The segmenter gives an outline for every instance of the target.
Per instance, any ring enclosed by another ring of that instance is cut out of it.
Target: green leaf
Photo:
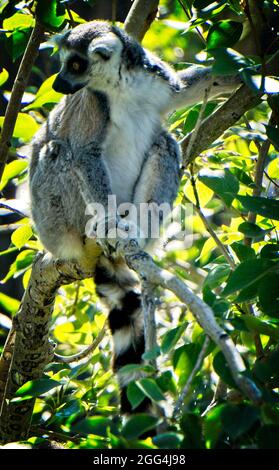
[[[224,382],[231,387],[234,388],[236,387],[235,382],[233,378],[229,367],[222,352],[220,351],[214,356],[213,363],[213,367],[215,371]]]
[[[26,11],[22,12],[17,11],[14,15],[8,18],[3,21],[3,28],[7,30],[21,29],[25,29],[33,27],[35,23],[35,21],[32,15],[31,14],[27,14],[24,12]]]
[[[213,268],[208,274],[205,280],[205,285],[208,285],[210,289],[213,289],[220,286],[227,278],[230,272],[230,267],[226,265],[220,265],[213,267]]]
[[[259,282],[258,289],[259,301],[262,309],[264,313],[275,318],[279,318],[279,273],[273,273],[268,275],[263,279]]]
[[[242,222],[238,227],[238,231],[246,235],[247,237],[252,238],[256,240],[263,239],[266,233],[267,233],[272,229],[266,230],[261,229],[258,225],[250,222]]]
[[[136,414],[131,417],[130,418],[123,427],[122,434],[126,439],[135,439],[139,437],[144,433],[152,429],[156,426],[158,422],[158,418],[147,414]]]
[[[239,264],[236,268],[231,274],[229,278],[226,286],[223,291],[223,295],[226,296],[251,285],[257,282],[265,276],[270,270],[274,266],[273,262],[267,259],[250,259]]]
[[[1,284],[3,284],[12,277],[16,275],[18,273],[20,273],[31,265],[33,261],[36,254],[33,250],[22,250],[18,255],[16,259],[10,266],[10,268],[8,272],[3,280],[1,280]]]
[[[19,227],[14,231],[11,237],[11,240],[14,245],[18,248],[22,248],[25,244],[31,237],[33,233],[32,230],[31,226],[26,224]]]
[[[141,390],[136,383],[132,381],[132,382],[129,383],[127,389],[127,396],[129,401],[131,405],[133,410],[139,406],[145,398],[145,395]]]
[[[2,67],[2,71],[0,73],[0,87],[8,80],[9,74],[7,70],[3,68]]]
[[[260,253],[260,257],[263,258],[267,258],[276,261],[279,259],[279,243],[267,243],[262,249]]]
[[[54,81],[57,75],[58,74],[55,74],[45,80],[39,89],[36,95],[36,99],[30,104],[24,108],[24,112],[25,111],[32,109],[37,109],[47,105],[48,109],[50,104],[51,105],[58,103],[63,95],[63,94],[56,92],[52,87]]]
[[[155,371],[153,366],[146,364],[134,364],[130,363],[132,364],[128,364],[120,368],[118,372],[120,374],[131,374],[135,372],[136,371],[142,371],[146,373],[152,373]]]
[[[107,436],[108,428],[110,427],[112,423],[110,419],[106,417],[100,416],[94,416],[83,419],[72,426],[71,429],[74,433],[80,433],[85,435],[92,434],[105,437]]]
[[[279,201],[274,199],[270,199],[262,197],[248,196],[240,196],[235,196],[241,203],[246,210],[253,212],[262,216],[277,220],[279,220]]]
[[[269,336],[277,341],[279,340],[279,327],[272,323],[261,319],[251,315],[243,315],[242,318],[243,321],[250,331]],[[277,285],[279,285],[278,283],[277,281]],[[278,307],[277,310],[279,311]],[[278,277],[277,280],[278,282]]]
[[[199,353],[201,348],[198,344],[193,343],[191,344],[187,344],[178,348],[174,351],[173,360],[172,358],[173,365],[175,372],[179,377],[179,385],[182,386],[186,383],[187,379],[191,372],[196,362]]]
[[[12,314],[17,312],[17,311],[19,308],[20,303],[18,300],[11,297],[3,293],[0,293],[0,310],[4,310]]]
[[[238,73],[242,68],[246,67],[251,66],[251,61],[245,57],[234,50],[229,48],[228,49],[222,48],[218,48],[214,49],[210,49],[210,53],[215,59],[212,69],[213,74],[220,75],[230,75]]]
[[[64,27],[65,21],[65,7],[60,0],[38,0],[36,10],[36,14],[40,22],[48,28],[55,31],[59,30]]]
[[[232,439],[236,439],[248,431],[255,423],[259,418],[259,410],[251,406],[242,404],[238,405],[233,405],[227,404],[222,410],[221,417],[221,421],[224,429]]]
[[[238,181],[249,188],[255,188],[255,184],[253,180],[246,171],[236,167],[231,167],[233,168],[230,168],[231,173],[238,179]],[[250,133],[242,132],[244,133],[240,136],[243,137],[247,140],[251,140],[248,138],[250,137]],[[240,130],[236,131],[240,134],[241,131]]]
[[[37,131],[39,128],[39,126],[33,117],[27,114],[23,113],[19,113],[17,119],[13,135],[13,137],[18,138],[25,142],[29,141]],[[0,118],[0,126],[3,126],[4,117],[2,115]]]
[[[155,345],[157,346],[154,347],[150,350],[144,353],[143,352],[142,359],[149,361],[150,360],[156,359],[160,354],[160,350],[159,346]]]
[[[198,416],[192,413],[185,413],[182,417],[180,423],[181,429],[184,434],[184,440],[181,446],[184,449],[204,449],[205,445],[203,436],[202,423],[202,419]]]
[[[278,129],[274,127],[269,125],[265,125],[266,129],[266,133],[269,139],[276,149],[277,150],[279,150],[279,133]]]
[[[175,328],[168,331],[163,337],[163,338],[161,346],[162,353],[165,354],[169,352],[176,344],[180,338],[183,333],[184,333],[188,323],[184,323],[180,326]]]
[[[176,396],[177,391],[176,384],[172,372],[169,370],[167,370],[157,377],[156,381],[161,390],[166,393],[167,392],[169,392]]]
[[[149,398],[153,401],[156,402],[163,400],[165,400],[165,398],[162,392],[158,386],[154,379],[148,378],[143,378],[137,381],[136,380],[136,384],[141,391]]]
[[[210,27],[207,38],[207,49],[212,49],[220,47],[231,47],[239,40],[242,33],[243,27],[241,23],[236,21],[228,20],[223,20],[215,23]]]
[[[31,397],[38,397],[43,394],[59,386],[61,386],[61,383],[55,380],[48,378],[42,378],[40,379],[32,380],[27,382],[16,391],[15,396],[16,397],[20,397],[25,399],[29,399]]]
[[[9,180],[19,175],[27,168],[28,164],[29,163],[25,160],[14,160],[6,165],[3,173],[2,180],[0,184],[0,191],[5,187]]]
[[[13,61],[17,60],[18,58],[22,56],[25,50],[31,34],[32,28],[28,28],[24,29],[18,29],[14,30],[12,34],[8,37],[6,39],[6,48],[8,52],[12,58]]]
[[[166,433],[157,435],[157,436],[152,438],[152,441],[158,448],[163,449],[179,449],[180,447],[180,443],[181,443],[183,439],[183,435],[173,432],[168,432]]]
[[[224,432],[221,419],[222,415],[222,412],[226,405],[222,404],[215,407],[208,412],[205,417],[204,424],[204,434],[206,442],[206,447],[210,449],[214,448],[218,441],[221,437]]]
[[[248,259],[254,258],[256,257],[255,250],[249,246],[239,242],[235,242],[231,244],[231,248],[233,249],[236,254],[240,262],[247,260]]]
[[[215,171],[205,170],[199,174],[198,178],[201,181],[223,199],[227,206],[230,206],[233,200],[236,196],[238,192],[239,188],[239,183],[236,177],[227,169],[223,170],[217,170]]]
[[[277,156],[269,163],[268,168],[268,174],[271,178],[275,179],[279,179],[279,160]],[[277,151],[279,148],[279,138],[278,136],[278,141],[276,144]],[[275,141],[273,137],[273,144],[275,144]]]
[[[18,2],[18,0],[7,0],[6,3],[7,3],[3,8],[1,5],[0,10],[1,11],[0,18],[1,23],[4,19],[9,17],[13,15],[17,11],[15,7]]]

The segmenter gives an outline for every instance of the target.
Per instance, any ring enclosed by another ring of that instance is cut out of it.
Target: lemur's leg
[[[195,65],[177,72],[178,82],[180,86],[171,94],[170,101],[166,110],[168,112],[187,106],[191,106],[203,101],[206,90],[209,90],[208,100],[213,98],[231,93],[239,87],[243,83],[238,75],[213,75],[211,67],[195,66]]]
[[[117,373],[120,368],[128,364],[138,364],[142,362],[142,355],[145,349],[143,325],[143,316],[141,306],[141,297],[139,289],[138,279],[133,271],[129,269],[123,259],[112,259],[102,256],[99,260],[95,271],[94,278],[97,292],[103,302],[107,307],[109,311],[109,315],[108,320],[113,339],[114,352],[113,363],[113,370]],[[128,383],[132,380],[140,376],[137,374],[118,374],[118,378],[120,387],[121,411],[128,414],[132,409],[126,393]],[[133,412],[140,412],[147,411],[150,401],[146,398]]]
[[[133,202],[138,208],[140,215],[139,223],[141,234],[146,236],[140,240],[140,245],[144,248],[152,246],[153,238],[158,238],[159,234],[157,230],[158,225],[162,222],[162,215],[166,216],[171,212],[174,199],[176,198],[179,187],[180,159],[180,153],[178,145],[173,137],[164,130],[157,135],[150,150],[140,177],[134,189],[134,195]],[[148,203],[148,208],[146,204],[141,203]]]

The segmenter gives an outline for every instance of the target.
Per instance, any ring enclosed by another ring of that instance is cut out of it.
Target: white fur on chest
[[[139,74],[135,77],[128,75],[122,78],[125,86],[119,88],[115,87],[109,97],[110,105],[110,123],[104,147],[104,157],[111,177],[112,189],[113,194],[116,194],[118,203],[132,201],[133,190],[136,182],[140,174],[148,151],[151,147],[155,132],[159,129],[161,117],[161,110],[169,96],[169,91],[167,87],[160,83],[155,84],[154,77],[146,77],[146,74]]]

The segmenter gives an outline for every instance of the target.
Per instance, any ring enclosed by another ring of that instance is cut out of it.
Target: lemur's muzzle
[[[61,74],[58,74],[52,86],[54,90],[60,93],[67,94],[72,94],[84,87],[84,84],[75,84],[69,83],[69,81],[64,79]]]

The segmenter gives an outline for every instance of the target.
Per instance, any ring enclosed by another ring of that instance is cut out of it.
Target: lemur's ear
[[[109,60],[115,52],[120,51],[121,51],[122,47],[122,43],[116,35],[112,33],[107,34],[92,41],[92,42],[89,47],[89,54],[91,55],[96,53],[100,55],[103,60]]]
[[[92,48],[90,52],[94,54],[96,53],[100,55],[102,59],[107,60],[109,60],[111,57],[114,51],[114,49],[110,47],[105,44],[99,44]]]
[[[53,35],[49,40],[48,42],[58,47],[60,47],[63,43],[66,37],[69,35],[70,31],[68,30],[66,30],[61,33]]]

